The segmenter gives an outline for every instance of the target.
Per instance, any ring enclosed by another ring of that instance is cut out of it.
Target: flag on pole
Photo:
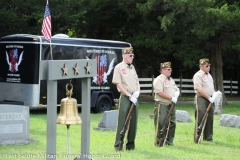
[[[51,38],[51,19],[50,10],[48,5],[48,1],[47,1],[45,9],[44,17],[42,27],[42,31],[41,29],[42,34],[46,40],[50,40]]]

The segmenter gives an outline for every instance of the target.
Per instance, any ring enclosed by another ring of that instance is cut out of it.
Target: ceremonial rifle
[[[172,113],[172,111],[175,105],[175,103],[172,103],[171,107],[168,114],[163,127],[161,130],[161,132],[159,141],[158,146],[160,146],[160,147],[164,145],[168,136],[168,133],[170,128],[170,124]]]
[[[134,107],[134,103],[133,102],[130,108],[129,112],[126,118],[123,128],[120,133],[120,142],[118,148],[119,151],[123,150],[123,146],[125,134],[128,128],[130,122],[131,116],[132,111]]]
[[[195,143],[198,143],[199,144],[204,131],[208,115],[208,113],[212,105],[212,103],[210,103],[207,108],[206,112],[205,112],[201,122],[197,129],[197,133],[195,134],[197,134],[195,139]]]

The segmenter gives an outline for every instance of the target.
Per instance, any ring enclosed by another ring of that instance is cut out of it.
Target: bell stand
[[[40,61],[40,80],[47,80],[47,135],[46,158],[48,160],[56,160],[57,156],[56,151],[56,129],[57,123],[56,125],[57,113],[57,80],[68,79],[81,78],[82,94],[82,110],[81,108],[82,113],[81,117],[82,121],[81,130],[81,152],[79,156],[76,160],[89,160],[89,156],[90,144],[90,107],[91,81],[91,77],[97,76],[97,61],[93,59],[79,59],[77,60],[56,60]]]
[[[67,127],[67,146],[68,152],[67,152],[69,156],[70,152],[70,140],[69,131],[70,125],[66,125]],[[67,158],[70,159],[70,157]]]

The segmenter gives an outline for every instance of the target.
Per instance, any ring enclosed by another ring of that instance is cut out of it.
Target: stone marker
[[[175,115],[176,113],[176,121],[181,122],[191,122],[192,121],[190,116],[188,112],[186,111],[180,110],[176,110]]]
[[[227,114],[221,114],[220,119],[220,125],[225,126],[232,127],[236,127],[240,128],[240,116],[233,115]]]
[[[115,130],[116,128],[118,116],[118,110],[113,110],[109,111],[106,111],[104,112],[102,117],[98,125],[99,126],[93,129],[97,130]]]
[[[150,119],[154,119],[154,114],[150,114]]]
[[[37,140],[33,140],[29,138],[29,108],[28,106],[18,105],[0,104],[0,143],[1,145],[18,144],[24,144],[33,142],[37,142]]]
[[[190,116],[188,112],[181,110],[177,110],[175,111],[176,117],[176,121],[181,122],[191,122],[192,121]],[[153,119],[154,118],[154,114],[150,114],[150,118]]]

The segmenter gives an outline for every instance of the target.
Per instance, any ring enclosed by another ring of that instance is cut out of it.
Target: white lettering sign
[[[115,54],[115,51],[113,50],[107,50],[99,49],[101,50],[94,49],[91,49],[87,50],[87,53],[99,53],[97,54],[104,53],[111,54]]]

